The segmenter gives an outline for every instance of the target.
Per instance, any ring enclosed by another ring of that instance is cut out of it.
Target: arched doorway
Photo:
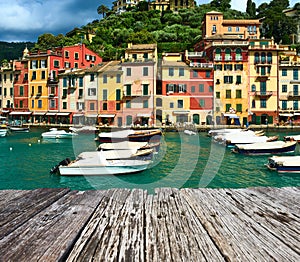
[[[193,114],[193,123],[195,124],[199,124],[200,123],[200,119],[199,114]]]

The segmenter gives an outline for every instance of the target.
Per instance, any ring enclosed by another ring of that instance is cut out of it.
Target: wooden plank
[[[283,261],[287,259],[294,259],[299,258],[298,254],[284,243],[268,231],[257,221],[243,212],[227,200],[230,194],[231,190],[225,190],[196,189],[198,190],[184,189],[182,192],[193,209],[206,228],[211,237],[215,242],[225,257],[229,260],[233,258],[245,261],[272,260]]]
[[[265,199],[268,198],[271,202],[275,202],[282,207],[284,207],[296,216],[300,218],[300,207],[299,203],[300,199],[300,188],[292,187],[281,188],[263,187],[258,187],[254,188],[249,188],[247,193],[258,197],[261,199]]]
[[[0,261],[9,261],[57,261],[65,257],[75,241],[102,198],[103,194],[101,191],[87,191],[83,192],[71,191],[49,206],[37,213],[28,221],[0,240]]]
[[[5,207],[7,201],[11,200],[12,199],[16,198],[24,194],[28,193],[28,190],[0,190],[0,210],[4,204]]]
[[[143,207],[144,199],[146,196],[144,191],[140,190],[133,190],[133,191],[122,189],[115,189],[110,191],[109,189],[107,198],[99,205],[93,216],[83,231],[66,261],[84,261],[88,257],[92,257],[98,260],[103,260],[104,258],[109,261],[114,261],[118,260],[123,261],[144,261],[143,224]]]
[[[179,261],[183,260],[191,261],[196,259],[198,261],[224,261],[224,259],[193,212],[189,207],[188,203],[182,198],[178,189],[163,188],[163,189],[156,189],[156,195],[148,197],[145,210],[146,212],[146,261]]]
[[[276,202],[273,198],[269,199],[266,197],[262,198],[261,196],[250,193],[251,191],[247,189],[233,190],[229,191],[225,189],[221,191],[230,196],[229,198],[225,198],[229,205],[235,205],[243,212],[250,217],[256,221],[267,230],[291,248],[297,253],[300,254],[300,224],[299,219],[284,206]],[[277,192],[279,190],[273,190]],[[284,190],[288,192],[290,190]]]
[[[32,218],[36,214],[59,199],[62,196],[69,192],[69,189],[39,189],[31,191],[17,191],[14,198],[10,197],[3,202],[1,202],[0,209],[0,239],[9,234],[14,230]]]

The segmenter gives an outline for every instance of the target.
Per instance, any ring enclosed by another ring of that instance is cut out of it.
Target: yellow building
[[[283,50],[276,44],[275,44],[273,39],[260,39],[254,40],[254,39],[250,41],[249,50],[249,106],[248,114],[249,112],[249,121],[254,124],[267,124],[276,123],[278,115],[277,111],[279,107],[278,100],[278,76],[279,56],[279,52]]]

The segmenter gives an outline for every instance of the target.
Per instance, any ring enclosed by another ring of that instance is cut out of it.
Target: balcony
[[[273,91],[256,91],[255,94],[255,96],[260,97],[269,97],[273,95]]]
[[[287,97],[290,98],[298,98],[299,100],[300,96],[300,92],[296,91],[289,91]]]
[[[224,60],[227,61],[232,61],[232,56],[226,56],[226,54]]]
[[[222,56],[215,56],[214,61],[222,61]]]
[[[211,69],[213,68],[213,64],[211,63],[200,63],[190,62],[190,67],[199,68],[206,68]]]

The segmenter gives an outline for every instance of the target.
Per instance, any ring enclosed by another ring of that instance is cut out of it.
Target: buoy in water
[[[14,148],[10,147],[10,151],[12,151],[12,149]]]

